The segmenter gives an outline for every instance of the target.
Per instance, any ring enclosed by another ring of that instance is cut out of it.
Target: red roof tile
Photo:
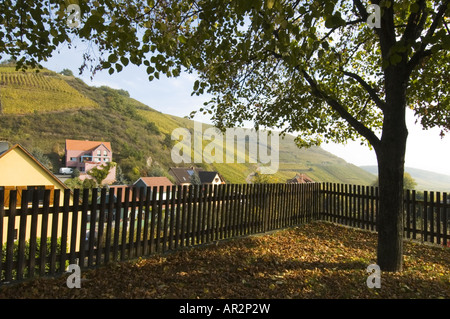
[[[112,151],[110,142],[94,141],[90,141],[72,140],[66,139],[66,148],[72,150],[82,151],[86,151],[91,150],[96,148],[102,144],[109,150]]]

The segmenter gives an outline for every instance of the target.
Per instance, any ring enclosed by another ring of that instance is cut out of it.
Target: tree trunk
[[[378,156],[379,188],[380,199],[379,204],[379,212],[377,218],[378,241],[377,254],[377,263],[383,271],[402,271],[403,233],[403,179],[404,165],[403,158],[398,150],[393,147],[387,146]]]
[[[378,244],[377,253],[377,263],[383,271],[395,272],[402,270],[403,260],[403,214],[404,192],[403,187],[404,167],[406,147],[408,132],[405,121],[406,103],[404,86],[397,82],[396,88],[387,94],[387,99],[390,98],[390,103],[387,103],[387,107],[384,113],[383,131],[380,143],[376,149],[378,164],[379,190],[380,199],[379,204],[379,212],[377,218]]]

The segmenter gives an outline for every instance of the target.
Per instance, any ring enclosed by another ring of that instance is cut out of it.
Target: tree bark
[[[398,141],[382,145],[380,150],[377,155],[378,159],[379,187],[379,193],[380,197],[377,221],[378,238],[377,257],[377,263],[383,271],[391,271],[393,272],[402,270],[403,242],[403,183],[404,159],[406,138],[402,144]]]
[[[386,99],[387,105],[384,115],[384,119],[382,135],[379,145],[375,148],[378,162],[379,190],[380,199],[379,204],[379,210],[377,220],[378,241],[377,254],[377,263],[383,271],[395,272],[402,271],[403,261],[403,213],[404,193],[403,184],[406,147],[408,132],[405,119],[406,107],[406,86],[404,82],[400,80],[398,72],[395,76],[389,77],[392,81],[386,82]]]

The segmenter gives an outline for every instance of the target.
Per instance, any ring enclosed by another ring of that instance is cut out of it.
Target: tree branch
[[[345,26],[353,25],[364,22],[366,21],[363,19],[356,19],[358,20],[354,20],[346,22]],[[339,27],[334,27],[321,39],[318,41],[322,41],[329,37],[334,31],[342,27],[343,26],[337,26]]]
[[[357,132],[368,140],[370,144],[376,148],[379,146],[380,142],[379,138],[375,135],[373,131],[368,128],[363,124],[351,115],[340,103],[340,102],[321,91],[316,82],[305,70],[300,70],[304,77],[311,87],[313,91],[312,92],[315,96],[322,99],[334,110],[356,130]]]
[[[427,45],[429,44],[428,42],[434,34],[441,20],[444,16],[448,5],[450,4],[450,0],[447,0],[442,4],[437,11],[435,18],[427,32],[427,33],[422,42],[421,46],[418,51],[414,54],[408,62],[407,65],[409,71],[412,72],[412,71],[424,57],[428,56],[431,54],[430,50],[426,50]]]
[[[384,111],[385,109],[385,104],[379,97],[374,89],[363,79],[357,74],[343,70],[342,69],[343,74],[352,78],[356,80],[366,91],[369,95],[370,97],[380,110]]]
[[[415,12],[411,12],[408,18],[407,23],[402,39],[406,42],[415,40],[419,36],[421,32],[423,27],[424,19],[427,15],[425,11],[426,5],[425,0],[417,0],[415,4],[419,5],[419,10]]]

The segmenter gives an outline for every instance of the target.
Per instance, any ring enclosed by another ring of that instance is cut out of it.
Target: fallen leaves
[[[205,298],[275,298],[279,299],[308,298],[450,298],[450,249],[405,241],[404,271],[400,273],[381,273],[381,289],[369,289],[366,284],[368,265],[376,262],[376,234],[326,223],[312,223],[272,233],[226,241],[211,245],[182,250],[158,256],[128,262],[114,263],[98,269],[82,271],[82,289],[68,289],[65,283],[67,277],[35,280],[12,286],[0,287],[0,298],[184,298],[188,299]]]

